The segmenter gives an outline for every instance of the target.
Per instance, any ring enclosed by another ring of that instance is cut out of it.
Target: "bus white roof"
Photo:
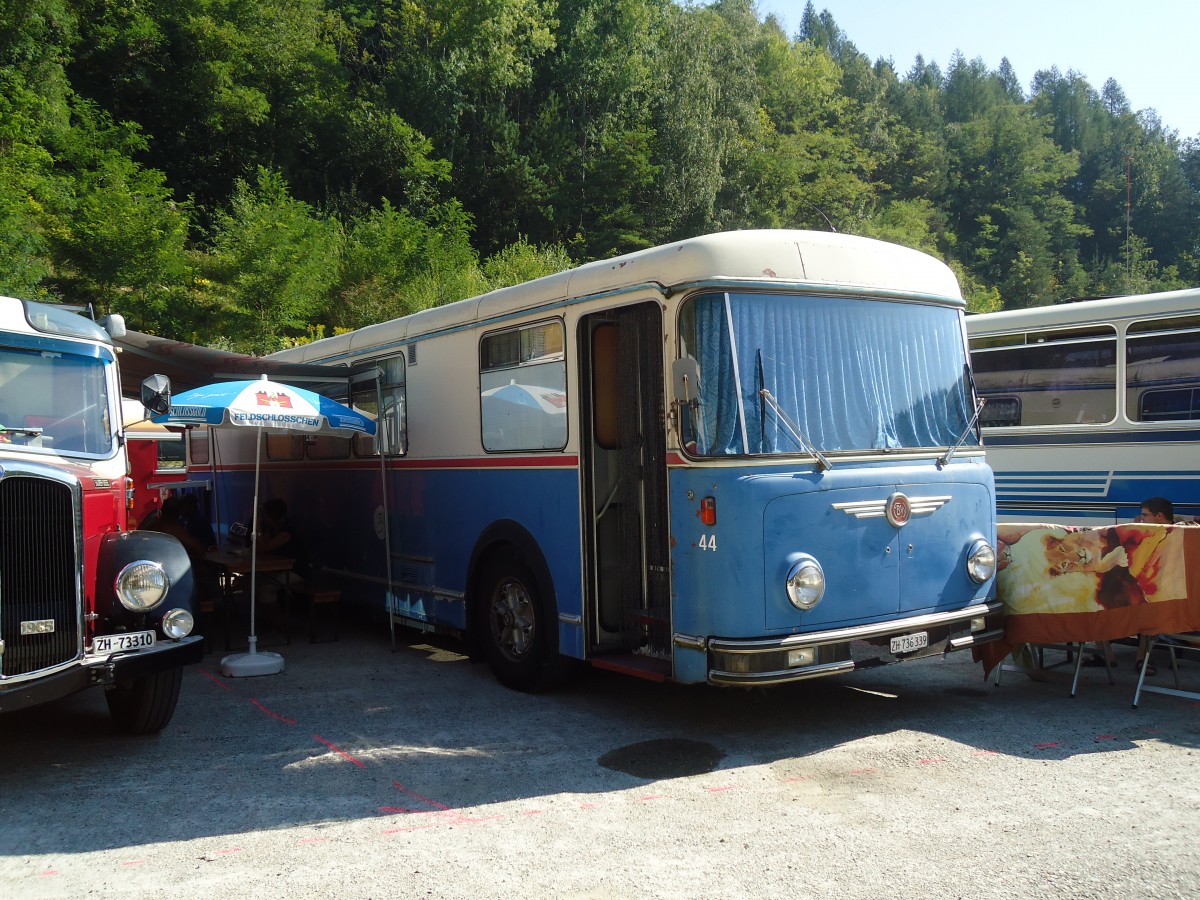
[[[659,284],[666,294],[695,285],[846,289],[851,288],[882,295],[931,299],[962,306],[961,292],[953,271],[937,258],[911,248],[853,235],[795,230],[744,230],[706,235],[595,262],[521,284],[294,348],[272,355],[293,360],[320,360],[347,356],[384,343],[397,343],[444,329],[586,297],[618,292],[645,284]]]
[[[1200,313],[1200,287],[1175,291],[1084,300],[1039,307],[1009,310],[966,316],[968,334],[976,335],[1085,324],[1110,322],[1176,313],[1181,314]]]

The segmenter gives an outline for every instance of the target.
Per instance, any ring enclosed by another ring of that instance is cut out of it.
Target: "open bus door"
[[[645,303],[587,315],[580,323],[581,384],[585,386],[581,434],[588,655],[593,658],[637,653],[642,660],[637,669],[649,668],[670,675],[671,629],[666,454],[664,415],[662,311],[657,303]]]

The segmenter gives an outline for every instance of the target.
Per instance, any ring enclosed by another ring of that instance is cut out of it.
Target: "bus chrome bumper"
[[[844,673],[903,660],[944,654],[994,641],[1003,635],[1000,602],[990,602],[961,609],[866,625],[767,639],[734,639],[712,638],[707,641],[709,660],[708,682],[717,685],[769,685]],[[892,652],[891,639],[922,634],[926,635],[927,645],[909,652]]]

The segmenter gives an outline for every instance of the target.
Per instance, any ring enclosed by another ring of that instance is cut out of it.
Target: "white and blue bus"
[[[1158,495],[1172,500],[1178,516],[1191,519],[1200,513],[1200,289],[1070,302],[1044,307],[967,316],[967,325],[977,389],[987,403],[981,416],[988,459],[995,472],[999,521],[1100,525],[1132,520],[1144,499]]]
[[[995,500],[992,474],[979,439],[959,287],[950,269],[926,254],[865,238],[798,231],[748,231],[708,235],[599,262],[276,354],[273,360],[377,370],[378,379],[347,388],[345,399],[381,421],[379,438],[269,438],[261,497],[282,496],[321,563],[401,624],[465,635],[505,685],[529,690],[548,686],[569,660],[687,684],[756,685],[793,681],[975,646],[1000,635],[994,588]],[[251,443],[218,459],[220,477],[249,478]]]

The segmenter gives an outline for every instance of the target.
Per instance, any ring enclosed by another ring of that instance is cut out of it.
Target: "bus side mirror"
[[[700,369],[698,361],[689,355],[674,361],[672,365],[672,376],[675,401],[688,406],[692,405],[699,397],[700,381]]]
[[[123,316],[119,314],[109,314],[102,319],[100,323],[101,325],[111,338],[120,338],[125,336],[127,332],[125,321]]]
[[[140,398],[144,407],[156,415],[165,415],[170,411],[171,401],[171,387],[169,378],[158,374],[147,377],[141,384]]]

